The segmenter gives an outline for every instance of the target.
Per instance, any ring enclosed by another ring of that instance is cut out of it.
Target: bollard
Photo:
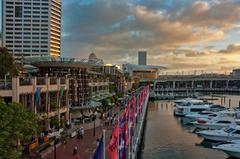
[[[231,106],[231,99],[229,99],[229,109]]]
[[[240,100],[239,102],[239,109],[240,107]]]

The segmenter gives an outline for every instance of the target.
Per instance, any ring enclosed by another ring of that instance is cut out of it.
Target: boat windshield
[[[206,115],[213,114],[211,112],[199,112],[200,115]]]
[[[232,132],[236,130],[232,128],[226,128],[224,131],[227,133],[231,133]]]
[[[192,104],[188,102],[186,103],[180,103],[177,105],[182,106],[190,106]]]

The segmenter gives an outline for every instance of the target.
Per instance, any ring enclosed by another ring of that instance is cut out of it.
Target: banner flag
[[[41,87],[37,87],[36,89],[35,96],[35,100],[36,106],[40,106],[40,104],[41,98],[40,100],[41,96],[41,90],[42,88]]]
[[[110,142],[108,145],[107,150],[109,158],[110,159],[118,159],[118,148],[119,142],[118,144],[119,140],[119,125],[118,120],[115,125],[115,128],[114,128]]]
[[[104,159],[104,140],[103,142],[104,138],[103,140],[103,134],[100,140],[99,144],[96,150],[92,159]]]

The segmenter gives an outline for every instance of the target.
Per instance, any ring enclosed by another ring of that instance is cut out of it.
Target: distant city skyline
[[[119,1],[105,0],[63,0],[62,11],[63,20],[62,23],[62,56],[66,57],[87,58],[92,49],[98,57],[102,59],[107,63],[121,64],[126,63],[137,63],[139,50],[146,49],[148,53],[148,64],[157,65],[161,65],[169,68],[169,71],[183,71],[187,72],[196,70],[203,71],[224,73],[229,72],[234,68],[240,67],[240,13],[240,0],[201,0],[197,1],[181,0],[123,0]]]

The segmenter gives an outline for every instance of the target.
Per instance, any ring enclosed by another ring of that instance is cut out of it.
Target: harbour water
[[[140,156],[141,159],[226,159],[229,157],[223,152],[202,146],[203,138],[200,137],[193,133],[192,134],[193,128],[185,123],[184,118],[176,117],[173,116],[173,111],[174,105],[173,101],[150,101],[149,103],[147,119],[145,131],[143,149]],[[228,108],[229,100],[231,98],[231,106],[238,106],[240,96],[225,96],[225,104]],[[221,97],[217,97],[218,99],[212,100],[210,101],[217,104],[221,104]]]

